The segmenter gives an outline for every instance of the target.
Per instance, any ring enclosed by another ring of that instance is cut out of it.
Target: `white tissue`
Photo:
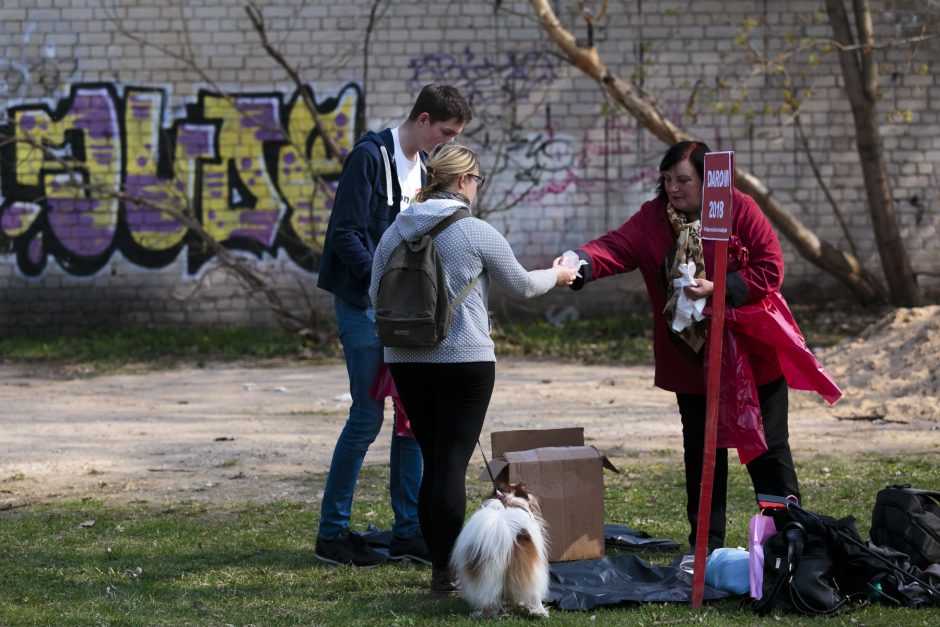
[[[562,254],[561,265],[577,270],[579,270],[582,265],[587,265],[587,262],[581,259],[578,254],[573,251],[569,250]],[[581,272],[576,272],[577,278],[582,278]]]
[[[677,332],[681,331],[704,318],[702,313],[706,303],[706,298],[692,299],[687,296],[683,288],[687,286],[695,286],[696,282],[694,278],[696,267],[693,261],[686,264],[679,264],[678,269],[682,276],[673,279],[677,297],[675,316],[672,323],[672,329]]]

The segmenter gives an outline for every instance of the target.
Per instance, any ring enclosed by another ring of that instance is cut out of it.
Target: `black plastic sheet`
[[[631,602],[688,602],[691,597],[691,575],[679,569],[680,556],[667,566],[652,565],[636,555],[625,554],[617,556],[595,559],[550,564],[550,586],[547,601],[556,605],[563,610],[582,611],[605,605],[614,605]],[[605,529],[605,544],[609,547],[639,550],[672,551],[678,550],[678,544],[670,540],[652,537],[646,533],[617,524],[606,524]],[[392,534],[371,524],[361,535],[370,546],[381,552],[387,553]],[[708,600],[728,597],[734,595],[705,585],[704,599]]]
[[[691,598],[692,575],[679,569],[680,557],[667,566],[653,565],[634,555],[627,554],[611,557],[551,564],[549,593],[546,600],[563,610],[576,611],[590,610],[598,606],[615,605],[631,602],[689,602]],[[729,597],[734,595],[705,585],[704,599],[709,600]]]
[[[609,548],[614,548],[630,550],[678,551],[679,547],[678,543],[665,539],[653,537],[646,532],[635,530],[620,524],[604,524],[605,545]],[[379,550],[388,550],[392,535],[391,530],[382,530],[370,523],[365,531],[360,534],[366,541],[368,545]]]

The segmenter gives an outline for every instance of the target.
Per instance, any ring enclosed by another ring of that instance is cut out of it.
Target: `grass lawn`
[[[39,504],[0,512],[0,625],[478,625],[460,600],[430,600],[425,595],[431,573],[427,567],[391,565],[370,570],[320,565],[313,556],[318,508],[290,503],[232,503],[209,505],[188,500],[172,504],[85,500]],[[103,330],[72,337],[0,338],[0,359],[53,367],[78,365],[88,375],[133,367],[169,367],[177,363],[242,360],[260,363],[285,359],[337,363],[342,353],[335,341],[311,351],[298,337],[279,332],[129,329],[118,331]],[[869,519],[877,490],[891,482],[938,489],[940,470],[933,456],[798,456],[797,465],[808,509],[837,517],[855,515],[862,538],[867,538]],[[692,612],[686,604],[643,604],[578,613],[552,610],[546,625],[736,625],[775,624],[906,625],[940,625],[940,609],[910,610],[871,605],[827,620],[781,615],[758,619],[743,598],[706,604],[702,612]],[[623,474],[606,473],[605,519],[680,542],[686,537],[681,452],[664,450],[617,462]],[[545,323],[501,326],[493,332],[499,354],[622,363],[649,363],[649,321],[641,317],[576,322],[559,329]],[[391,522],[385,467],[366,467],[360,480],[353,513],[353,528],[363,529],[370,523],[387,529]],[[797,313],[811,346],[829,345],[858,331],[882,312],[861,312],[849,317]],[[747,521],[754,512],[751,488],[744,468],[735,465],[730,474],[728,546],[745,546]],[[486,483],[468,477],[469,507],[472,511],[486,490]],[[675,554],[644,554],[645,558],[665,565]],[[500,624],[532,624],[531,620],[515,613]],[[319,476],[308,485],[311,497],[320,491],[325,477]]]
[[[313,507],[290,503],[206,505],[189,501],[169,505],[138,502],[118,504],[89,500],[32,506],[0,513],[0,625],[474,625],[467,607],[459,600],[436,601],[424,596],[430,578],[429,567],[392,565],[370,570],[320,565],[313,556],[318,511]],[[867,539],[870,513],[877,490],[888,482],[906,481],[919,486],[940,486],[940,469],[927,458],[909,457],[816,457],[797,461],[808,509],[835,516],[855,515],[861,535]],[[581,613],[552,610],[546,625],[672,625],[689,623],[717,625],[808,624],[823,620],[840,625],[940,625],[940,609],[909,610],[872,605],[829,619],[812,619],[780,614],[759,620],[742,598],[706,603],[702,612],[694,612],[685,604],[630,605]],[[684,517],[684,492],[680,454],[663,451],[622,463],[622,475],[606,473],[606,519],[681,542],[687,533]],[[353,515],[353,527],[363,529],[369,522],[388,529],[392,518],[386,495],[385,468],[367,467],[361,479]],[[729,546],[745,545],[747,521],[753,512],[749,482],[743,467],[734,467],[730,477]],[[470,509],[482,497],[487,484],[468,477]],[[515,613],[500,624],[532,624],[529,618]],[[667,564],[675,554],[644,554],[647,560]],[[323,476],[310,483],[311,494],[322,488]]]

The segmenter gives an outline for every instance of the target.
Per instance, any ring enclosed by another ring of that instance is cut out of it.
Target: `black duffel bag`
[[[872,514],[872,520],[870,532],[871,542],[876,545],[890,547],[907,555],[913,565],[921,569],[926,569],[933,564],[940,564],[940,492],[916,489],[908,485],[890,485],[878,492]]]

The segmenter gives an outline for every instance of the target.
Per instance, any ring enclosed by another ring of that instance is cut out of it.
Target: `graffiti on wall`
[[[0,98],[9,99],[21,98],[35,95],[50,96],[64,83],[73,78],[78,69],[78,60],[73,56],[60,54],[55,33],[48,33],[41,36],[41,40],[35,36],[38,25],[35,21],[25,24],[17,42],[10,36],[11,43],[0,49]]]
[[[335,189],[342,165],[327,150],[321,133],[329,133],[342,155],[350,150],[358,133],[353,127],[362,94],[352,82],[316,105],[322,128],[317,129],[300,93],[218,93],[202,90],[181,118],[167,119],[167,90],[147,87],[119,87],[109,83],[75,84],[54,109],[44,103],[25,103],[7,108],[7,125],[0,130],[0,231],[16,254],[18,269],[30,276],[40,275],[51,257],[72,274],[85,275],[99,271],[116,251],[138,264],[153,268],[165,267],[186,250],[188,272],[195,273],[212,256],[196,226],[227,248],[274,255],[282,248],[299,266],[315,270],[331,206],[329,196],[317,183],[319,179]]]
[[[221,94],[202,90],[193,101],[169,109],[168,89],[99,83],[71,84],[66,96],[54,101],[21,98],[1,112],[0,141],[0,249],[15,253],[16,266],[26,276],[40,276],[52,260],[71,274],[82,276],[100,271],[116,252],[144,268],[163,268],[185,254],[186,271],[195,275],[213,255],[200,232],[227,248],[260,255],[284,253],[299,266],[315,272],[331,207],[329,194],[321,185],[334,189],[342,167],[325,148],[321,133],[328,133],[345,155],[362,129],[354,128],[362,98],[359,87],[351,83],[316,105],[323,128],[318,131],[300,93],[261,92]],[[550,87],[559,75],[556,58],[533,51],[507,54],[499,58],[473,54],[469,48],[461,55],[412,58],[412,87],[434,81],[458,85],[473,103],[476,121],[467,136],[496,177],[494,206],[538,205],[549,196],[622,188],[633,183],[617,176],[618,162],[633,162],[635,127],[612,115],[603,116],[604,129],[589,129],[578,137],[561,132],[549,106],[528,102],[525,115],[517,116],[516,106]],[[642,170],[637,181],[651,175]]]
[[[475,53],[468,45],[461,54],[434,54],[413,58],[408,64],[413,73],[409,86],[416,94],[423,85],[431,83],[443,83],[457,86],[468,101],[477,108],[486,105],[511,105],[520,99],[526,99],[540,87],[550,87],[558,77],[558,59],[545,52],[534,50],[504,53],[500,58]]]
[[[495,205],[539,204],[548,197],[569,194],[576,189],[585,193],[595,191],[607,192],[654,181],[659,174],[653,167],[642,167],[625,180],[616,174],[625,162],[635,167],[637,124],[617,114],[607,113],[597,116],[603,124],[603,129],[586,129],[580,137],[562,132],[549,104],[539,104],[540,94],[551,91],[563,76],[557,56],[538,50],[515,50],[496,55],[478,54],[468,45],[462,53],[425,55],[411,59],[409,65],[413,73],[409,86],[415,90],[430,82],[455,84],[473,105],[475,119],[480,121],[465,136],[467,141],[480,149],[481,158],[489,171],[497,173],[500,196]],[[533,120],[539,120],[539,126],[530,126]],[[566,202],[577,202],[576,198],[568,198]],[[488,196],[485,202],[494,202]]]
[[[410,83],[412,89],[417,90],[427,83],[445,83],[457,86],[473,107],[476,123],[463,137],[466,142],[478,148],[485,167],[492,172],[499,172],[500,198],[494,201],[489,193],[482,201],[496,205],[513,206],[521,202],[538,202],[544,195],[561,193],[570,185],[558,184],[579,165],[578,151],[572,138],[555,132],[549,120],[543,129],[528,127],[530,117],[521,112],[523,107],[536,108],[540,90],[550,88],[559,77],[558,58],[538,50],[513,50],[497,55],[477,54],[468,46],[459,54],[430,54],[410,59],[409,66],[413,73]]]

